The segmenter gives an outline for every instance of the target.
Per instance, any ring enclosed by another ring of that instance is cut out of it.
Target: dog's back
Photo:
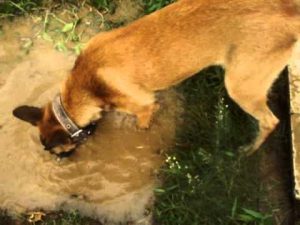
[[[92,39],[85,53],[87,57],[93,50],[102,46],[100,61],[104,63],[96,70],[99,79],[130,96],[136,96],[142,93],[140,88],[150,91],[160,90],[176,84],[194,74],[202,68],[212,65],[221,65],[226,69],[225,82],[229,95],[247,112],[259,121],[260,132],[254,144],[246,149],[256,150],[262,143],[277,124],[278,120],[269,109],[267,105],[267,94],[273,82],[284,67],[292,61],[300,62],[293,58],[300,34],[300,1],[284,0],[247,0],[243,1],[225,0],[181,0],[165,9],[143,18],[128,26],[96,37]],[[132,84],[139,86],[134,89]]]
[[[118,77],[118,71],[122,71],[119,75],[123,77],[125,71],[126,77],[133,76],[134,81],[142,83],[152,90],[163,89],[186,78],[187,74],[193,75],[201,68],[214,64],[221,65],[225,67],[234,62],[235,56],[241,54],[257,58],[264,58],[273,50],[291,45],[296,41],[300,33],[300,13],[297,6],[293,1],[281,0],[277,1],[271,0],[249,0],[245,1],[215,0],[210,1],[202,0],[182,0],[164,9],[145,17],[123,28],[98,35],[91,40],[85,53],[86,59],[91,54],[95,62],[95,56],[99,58],[99,65],[94,66],[101,69],[101,76],[107,73],[111,77],[111,73]]]

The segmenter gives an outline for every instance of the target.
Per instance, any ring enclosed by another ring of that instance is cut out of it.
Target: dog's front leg
[[[155,103],[153,104],[139,107],[141,108],[135,111],[137,112],[133,113],[135,114],[137,118],[137,126],[140,128],[144,129],[149,128],[150,124],[152,118],[154,113],[159,109],[159,104]]]
[[[118,100],[115,105],[116,105],[116,110],[118,111],[125,112],[132,115],[136,116],[137,120],[137,126],[140,128],[145,129],[149,128],[153,115],[160,107],[158,103],[155,102],[155,98],[153,94],[153,93],[146,92],[139,90],[139,92],[134,92],[137,93],[134,97],[132,96],[125,95],[118,99]]]

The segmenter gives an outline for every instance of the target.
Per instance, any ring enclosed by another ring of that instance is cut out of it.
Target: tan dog
[[[278,120],[267,107],[267,93],[273,82],[286,65],[292,64],[297,69],[300,64],[300,50],[298,42],[300,31],[300,0],[249,0],[237,1],[229,0],[182,0],[150,15],[142,18],[125,27],[99,34],[90,40],[87,47],[77,59],[75,65],[63,85],[61,92],[62,105],[69,116],[79,127],[84,127],[92,122],[100,119],[102,110],[112,108],[135,115],[139,127],[148,128],[153,113],[158,109],[154,95],[155,91],[165,89],[186,79],[207,66],[214,65],[221,65],[226,69],[225,82],[228,92],[232,99],[238,103],[242,109],[258,120],[260,131],[257,138],[251,147],[252,151],[258,148],[277,124]],[[38,126],[41,136],[42,143],[49,149],[55,148],[55,152],[69,151],[75,144],[53,114],[52,103],[48,103],[43,109],[33,107],[21,106],[14,110],[14,116]]]

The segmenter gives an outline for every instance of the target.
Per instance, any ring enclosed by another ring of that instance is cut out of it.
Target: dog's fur
[[[90,40],[86,48],[77,59],[73,68],[63,84],[61,94],[64,107],[72,119],[81,127],[101,118],[101,110],[112,108],[136,115],[138,126],[144,128],[148,127],[152,116],[159,106],[155,102],[154,91],[165,89],[186,79],[207,66],[214,65],[221,65],[226,69],[225,84],[228,92],[232,99],[245,111],[258,120],[260,131],[251,148],[254,150],[258,148],[277,124],[278,120],[269,109],[267,105],[267,94],[270,87],[284,67],[290,64],[296,65],[300,63],[298,43],[300,31],[300,8],[299,0],[246,0],[242,1],[230,0],[182,0],[150,15],[142,18],[125,27],[99,34]],[[50,103],[41,109],[24,106],[14,109],[14,115],[39,127],[43,142],[51,146],[59,142],[63,144],[71,144],[66,138],[58,139],[63,129],[54,118]],[[60,151],[68,151],[67,147]]]

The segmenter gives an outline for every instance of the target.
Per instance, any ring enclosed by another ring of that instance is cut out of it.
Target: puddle
[[[175,91],[169,91],[159,95],[162,106],[155,118],[150,129],[146,131],[137,130],[134,125],[134,119],[125,115],[114,112],[106,115],[99,125],[95,135],[70,158],[57,161],[55,157],[44,151],[39,143],[37,130],[33,127],[14,118],[11,112],[17,106],[24,104],[40,106],[50,100],[59,91],[60,83],[71,68],[75,59],[74,55],[70,55],[57,52],[51,45],[43,41],[36,40],[32,49],[28,55],[20,53],[20,39],[23,34],[29,36],[33,33],[28,22],[13,23],[14,29],[6,30],[13,25],[4,26],[4,35],[0,37],[0,159],[0,208],[7,209],[12,213],[17,213],[35,209],[54,210],[78,210],[83,215],[110,221],[114,223],[128,221],[141,221],[145,216],[145,207],[149,206],[153,197],[153,189],[156,183],[155,172],[162,164],[162,157],[159,152],[166,149],[172,144],[175,134],[176,124],[181,113],[181,103]]]

